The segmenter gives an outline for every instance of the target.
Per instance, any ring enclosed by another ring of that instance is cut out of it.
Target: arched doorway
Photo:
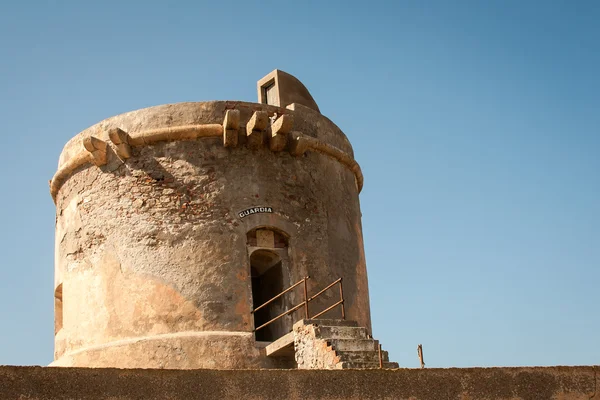
[[[257,308],[280,293],[289,286],[289,263],[287,251],[287,237],[281,233],[267,228],[259,228],[248,232],[247,241],[250,260],[250,270],[252,293],[253,308]],[[254,313],[254,326],[257,328],[276,317],[288,309],[290,301],[286,296],[282,296],[261,309]],[[286,316],[255,332],[256,341],[273,341],[287,333],[291,330],[291,316]]]

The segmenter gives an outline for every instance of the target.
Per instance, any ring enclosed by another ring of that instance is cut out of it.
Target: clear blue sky
[[[350,138],[366,179],[361,197],[374,333],[401,366],[417,367],[416,345],[422,342],[428,367],[600,364],[600,61],[600,1],[429,1],[263,1],[102,1],[4,1],[0,7],[0,117],[2,133],[4,177],[0,205],[2,212],[0,302],[0,364],[48,364],[53,356],[53,257],[54,207],[47,188],[63,145],[76,133],[107,117],[138,108],[166,103],[220,99],[256,100],[255,82],[276,67],[294,74],[306,84],[325,115],[337,123]]]

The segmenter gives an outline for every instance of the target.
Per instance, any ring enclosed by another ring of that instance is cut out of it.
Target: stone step
[[[362,327],[344,326],[319,326],[316,330],[316,334],[320,336],[320,338],[327,339],[368,339],[368,334],[367,329]]]
[[[378,341],[370,339],[331,339],[326,341],[331,345],[336,352],[353,351],[375,351],[378,345]]]
[[[337,353],[341,360],[341,361],[352,362],[379,362],[379,356],[378,351],[339,351]],[[382,351],[382,360],[385,362],[389,361],[389,355],[387,351]]]
[[[303,322],[305,326],[311,324],[317,326],[339,326],[354,327],[358,327],[358,323],[356,321],[337,319],[304,319]]]
[[[375,362],[341,362],[336,365],[336,368],[341,369],[380,369],[379,362],[373,363]],[[399,368],[399,364],[395,362],[383,362],[383,368],[390,369],[395,369]]]

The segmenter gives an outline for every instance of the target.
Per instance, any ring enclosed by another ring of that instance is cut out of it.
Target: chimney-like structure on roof
[[[259,103],[218,101],[155,106],[108,118],[79,133],[66,144],[50,186],[56,209],[55,277],[55,366],[142,368],[294,368],[293,358],[267,356],[265,346],[289,332],[293,324],[306,316],[303,306],[263,328],[255,329],[304,301],[301,285],[254,313],[254,309],[307,276],[307,292],[310,297],[334,280],[342,277],[345,317],[370,330],[370,310],[359,201],[363,178],[347,137],[334,123],[322,115],[308,90],[294,77],[277,69],[258,82]],[[328,291],[309,303],[310,316],[338,302],[337,291]],[[341,319],[341,307],[333,307],[322,318]]]

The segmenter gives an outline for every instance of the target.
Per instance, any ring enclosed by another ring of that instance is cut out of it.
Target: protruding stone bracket
[[[92,155],[93,161],[96,166],[101,166],[107,164],[107,149],[108,145],[106,142],[92,136],[87,136],[89,137],[84,138],[83,143],[84,148]]]
[[[121,159],[126,159],[131,157],[131,147],[129,143],[129,135],[124,131],[119,128],[111,128],[108,134],[111,141],[116,147],[117,154]]]
[[[291,141],[290,139],[290,154],[297,157],[303,155],[309,148],[308,139],[300,132],[295,131],[290,134]]]
[[[267,112],[262,111],[256,111],[252,116],[248,122],[246,127],[247,139],[247,146],[252,149],[256,149],[260,148],[263,144],[263,135],[268,125],[269,120]]]
[[[271,136],[269,142],[270,150],[275,152],[282,151],[286,147],[287,141],[287,135],[291,130],[293,126],[293,116],[290,114],[283,114],[276,119],[271,126]]]
[[[195,140],[200,138],[223,137],[225,146],[236,146],[240,124],[239,110],[227,110],[223,124],[207,124],[166,127],[143,131],[128,133],[118,128],[111,129],[108,133],[109,140],[116,146],[118,155],[123,159],[131,157],[131,147],[150,145],[163,141],[188,140]],[[272,123],[270,130],[269,148],[273,151],[280,151],[287,148],[292,156],[300,156],[309,151],[316,151],[338,161],[354,173],[359,193],[363,185],[363,177],[360,167],[353,157],[342,150],[318,139],[292,130],[293,124],[292,115],[283,114]],[[83,165],[90,163],[100,166],[107,164],[108,143],[93,136],[89,136],[83,139],[83,149],[70,157],[67,161],[61,164],[50,183],[50,191],[54,202],[61,187],[71,174]],[[263,144],[263,137],[268,129],[269,122],[268,113],[261,111],[256,111],[246,126],[248,148],[260,148]]]
[[[238,133],[240,125],[240,111],[235,109],[233,110],[226,110],[225,117],[223,123],[223,142],[225,147],[234,147],[238,145]]]

